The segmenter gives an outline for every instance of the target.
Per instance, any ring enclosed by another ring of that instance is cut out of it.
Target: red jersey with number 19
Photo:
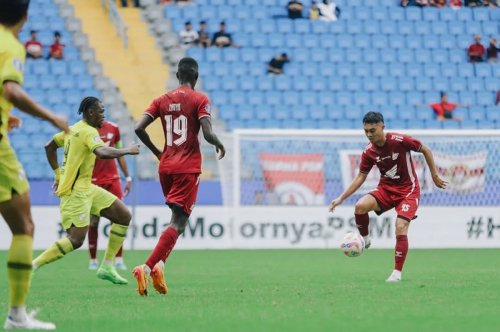
[[[409,195],[413,193],[418,195],[420,191],[418,180],[412,160],[410,151],[420,151],[422,144],[420,141],[407,135],[396,133],[386,133],[386,140],[383,146],[379,147],[372,143],[368,144],[361,156],[360,172],[365,173],[369,173],[374,164],[377,166],[381,175],[379,186],[392,193],[404,196]]]
[[[200,126],[200,119],[204,117],[210,117],[210,103],[207,96],[186,86],[182,86],[155,99],[144,113],[155,119],[159,117],[161,120],[165,137],[165,143],[163,152],[160,159],[159,173],[162,174],[201,173],[201,158],[200,145],[198,137]]]

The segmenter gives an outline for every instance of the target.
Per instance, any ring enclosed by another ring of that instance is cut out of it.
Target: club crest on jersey
[[[179,103],[175,103],[177,104],[169,104],[169,111],[172,112],[176,112],[181,111],[181,104]]]
[[[401,176],[397,175],[397,165],[394,165],[391,169],[384,174],[384,176],[393,179],[399,179],[400,177]]]
[[[15,69],[21,72],[23,72],[23,64],[21,60],[17,58],[14,58],[13,61],[13,65]]]
[[[94,142],[100,142],[101,141],[101,137],[99,136],[94,136],[93,138]]]
[[[392,160],[396,160],[398,158],[399,154],[400,153],[392,153]]]

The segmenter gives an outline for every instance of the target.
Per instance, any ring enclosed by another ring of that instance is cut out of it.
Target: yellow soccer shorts
[[[15,192],[19,194],[23,194],[29,191],[29,184],[22,166],[18,161],[13,151],[11,151],[1,158],[0,163],[0,203],[8,201],[12,199],[12,193]]]
[[[82,227],[88,226],[90,221],[90,215],[94,215],[99,216],[102,210],[111,206],[118,198],[111,193],[95,185],[91,185],[89,189],[84,191],[73,190],[70,195],[61,196],[60,208],[62,219],[62,224],[65,230],[71,227],[71,226]]]

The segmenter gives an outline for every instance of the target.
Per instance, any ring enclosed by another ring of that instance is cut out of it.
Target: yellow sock
[[[107,248],[104,257],[105,260],[110,261],[114,261],[115,257],[123,243],[125,239],[128,227],[129,226],[118,225],[120,224],[113,223],[111,226],[110,235]]]
[[[73,246],[68,238],[64,238],[58,240],[53,244],[33,261],[33,265],[37,268],[57,260],[63,257],[70,252],[74,250]]]
[[[8,262],[7,262],[9,286],[10,290],[10,307],[17,307],[25,304],[29,290],[32,270],[32,266],[31,262],[32,258],[32,246],[33,240],[31,236],[27,235],[13,235],[10,248],[8,254]]]

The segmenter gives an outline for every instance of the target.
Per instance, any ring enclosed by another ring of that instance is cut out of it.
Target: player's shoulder
[[[364,153],[367,153],[372,150],[373,145],[370,141],[365,147],[363,150]]]
[[[0,29],[0,40],[2,40],[2,43],[0,45],[0,50],[1,50],[3,54],[4,52],[13,54],[17,56],[18,55],[24,55],[25,53],[25,49],[23,44],[16,38],[14,36],[10,31],[1,26]]]

